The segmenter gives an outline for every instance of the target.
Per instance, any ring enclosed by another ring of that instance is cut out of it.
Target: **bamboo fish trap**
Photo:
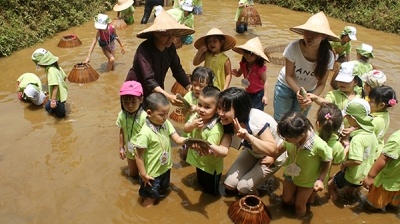
[[[247,6],[249,7],[245,7],[244,11],[243,9],[244,17],[245,17],[248,24],[248,26],[262,26],[262,22],[259,14],[257,10],[252,6]]]
[[[183,107],[178,107],[170,114],[169,118],[179,123],[185,123],[185,119],[187,111],[188,110]],[[187,90],[177,82],[175,82],[171,89],[171,92],[174,94],[178,94],[178,93],[183,96],[189,91]]]
[[[267,46],[264,50],[264,52],[270,60],[270,61],[272,64],[281,65],[285,65],[286,59],[287,58],[283,57],[283,53],[287,45],[286,44],[284,45],[277,45]],[[277,56],[274,55],[279,55],[279,57]]]
[[[68,34],[68,35],[63,36],[60,40],[57,46],[63,48],[69,48],[76,47],[82,44],[82,43],[76,35],[72,34]]]
[[[75,64],[74,67],[68,76],[68,80],[71,82],[76,83],[87,83],[95,81],[99,78],[99,74],[88,64],[84,63],[77,63],[79,64]]]
[[[228,210],[228,215],[232,221],[236,224],[270,224],[270,214],[266,207],[263,203],[260,198],[254,195],[247,195],[238,200],[231,204]]]
[[[127,26],[126,22],[122,19],[116,18],[117,19],[113,19],[111,23],[117,30],[122,30],[127,28]]]

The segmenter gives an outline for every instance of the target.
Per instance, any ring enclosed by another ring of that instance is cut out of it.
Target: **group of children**
[[[382,71],[374,70],[368,60],[373,57],[372,46],[363,43],[357,50],[357,61],[349,61],[349,46],[343,46],[355,39],[355,27],[345,27],[341,37],[342,43],[330,43],[337,47],[338,61],[343,60],[337,76],[333,78],[337,88],[327,93],[325,98],[307,92],[307,97],[320,106],[315,126],[301,113],[292,111],[285,113],[275,126],[282,143],[276,145],[276,152],[266,152],[273,161],[286,151],[287,157],[284,166],[284,178],[282,203],[285,208],[294,208],[297,215],[302,216],[306,214],[306,204],[314,202],[315,192],[322,191],[327,185],[330,198],[335,202],[338,197],[337,190],[345,187],[348,194],[363,185],[371,190],[366,202],[370,209],[382,209],[387,205],[400,206],[398,195],[400,191],[400,183],[395,171],[399,171],[400,140],[398,131],[393,134],[385,145],[384,138],[390,124],[389,109],[397,104],[396,92],[390,87],[385,85],[386,77]],[[162,93],[152,93],[144,99],[141,83],[134,81],[126,81],[120,89],[121,111],[118,115],[117,124],[120,129],[119,138],[119,152],[121,159],[127,159],[130,177],[139,177],[140,183],[139,195],[143,197],[143,206],[148,207],[152,206],[156,200],[164,196],[168,189],[172,166],[171,151],[171,140],[180,145],[185,145],[189,149],[185,158],[188,163],[196,167],[197,179],[204,192],[219,196],[219,184],[223,169],[223,159],[228,153],[227,147],[219,147],[224,140],[226,128],[221,122],[219,113],[225,107],[220,100],[220,94],[230,90],[232,75],[243,78],[241,82],[251,101],[252,107],[263,111],[268,102],[267,91],[268,87],[265,62],[269,62],[258,37],[248,40],[245,44],[235,47],[237,41],[233,37],[225,34],[217,28],[212,28],[208,33],[195,41],[194,46],[198,50],[193,60],[193,65],[205,64],[195,69],[190,78],[192,89],[183,97],[190,105],[184,128],[185,136],[179,135],[168,118],[170,107],[168,99]],[[46,110],[60,117],[65,116],[65,104],[68,94],[64,72],[57,62],[58,58],[45,49],[38,49],[32,54],[32,59],[39,67],[43,67],[47,75],[49,98],[47,102],[40,82],[31,74],[24,74],[18,79],[19,97],[27,99],[38,105],[46,102]],[[102,48],[104,53],[109,59],[108,69],[113,68],[115,46],[110,44],[115,40],[119,42],[124,53],[123,47],[108,17],[100,13],[95,20],[95,26],[98,30],[85,63],[89,62],[91,53],[97,41],[106,43]],[[233,69],[229,58],[224,52],[231,49],[243,56],[237,69]],[[331,164],[341,164],[341,170],[330,179]],[[250,140],[247,144],[254,144],[254,137]],[[339,51],[340,47],[347,50]]]

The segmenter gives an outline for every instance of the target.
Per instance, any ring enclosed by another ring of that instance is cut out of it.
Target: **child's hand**
[[[233,121],[235,130],[236,130],[236,134],[239,138],[244,139],[248,133],[246,129],[241,127],[239,122],[236,117],[235,119],[234,117]]]
[[[150,181],[153,180],[154,180],[154,178],[146,174],[147,175],[140,175],[142,179],[143,183],[144,181],[144,186],[148,186],[147,185],[151,187],[152,187],[152,185]]]
[[[202,118],[197,118],[193,119],[192,124],[196,127],[194,128],[198,128],[200,129],[204,127],[204,123]]]
[[[199,53],[203,54],[203,53],[207,51],[207,47],[208,46],[204,45],[198,49]]]
[[[20,101],[22,99],[23,95],[23,93],[21,92],[17,92],[18,98]]]
[[[125,53],[124,47],[125,46],[121,45],[121,54],[124,55]]]
[[[368,190],[370,189],[370,187],[374,182],[374,178],[373,178],[368,175],[363,179],[362,184],[364,187],[365,188]]]
[[[315,181],[314,186],[314,190],[315,192],[322,191],[324,188],[324,184],[322,180],[319,179]]]
[[[268,105],[268,97],[264,95],[262,99],[262,104],[263,102],[264,106]]]
[[[232,69],[231,72],[234,76],[238,77],[238,70],[236,69]]]
[[[126,158],[125,150],[122,146],[122,148],[120,148],[119,153],[120,157],[122,160]]]
[[[86,64],[90,62],[90,57],[87,57],[83,63]]]
[[[342,135],[345,136],[350,136],[351,132],[355,130],[356,130],[356,128],[351,126],[352,127],[346,128],[345,127],[342,131]]]
[[[195,105],[191,105],[190,111],[193,112],[195,112],[197,110],[197,106]]]

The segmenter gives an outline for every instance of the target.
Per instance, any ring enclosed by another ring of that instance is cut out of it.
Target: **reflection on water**
[[[174,164],[171,176],[172,187],[168,196],[152,209],[143,209],[139,204],[137,181],[125,177],[126,161],[119,160],[118,151],[118,129],[115,123],[120,107],[118,91],[131,65],[136,48],[143,40],[136,38],[135,34],[149,26],[136,23],[125,30],[118,31],[127,54],[121,55],[117,46],[115,71],[104,73],[106,58],[97,45],[91,57],[91,65],[101,76],[96,82],[84,84],[69,83],[68,117],[61,120],[48,116],[44,109],[32,107],[25,103],[18,101],[15,92],[16,79],[24,72],[33,72],[45,81],[44,70],[37,71],[30,59],[32,52],[39,47],[45,47],[60,58],[59,63],[68,74],[74,65],[84,60],[95,32],[92,21],[59,34],[43,43],[14,53],[11,57],[0,59],[1,74],[0,79],[0,104],[1,110],[0,127],[2,128],[0,154],[1,187],[0,192],[0,219],[2,223],[128,223],[136,222],[151,223],[230,223],[227,213],[228,207],[236,198],[225,196],[215,198],[202,193],[196,181],[194,168],[180,162],[176,146],[173,155]],[[203,0],[204,6],[203,16],[195,16],[195,40],[206,33],[214,25],[237,39],[237,44],[243,44],[250,38],[258,36],[265,46],[286,44],[300,36],[290,32],[288,28],[308,20],[309,14],[291,11],[270,5],[255,5],[261,15],[263,26],[249,29],[248,33],[241,35],[236,34],[234,30],[234,17],[237,2],[224,0],[217,1]],[[373,46],[375,58],[370,61],[388,75],[388,84],[398,90],[395,79],[400,70],[398,62],[400,58],[399,36],[356,26],[358,41],[352,42],[354,47],[364,42]],[[393,213],[368,215],[356,205],[350,205],[340,209],[324,199],[324,193],[320,193],[318,201],[320,205],[311,208],[312,214],[311,223],[357,223],[400,222]],[[282,189],[282,173],[278,172],[264,187],[262,200],[270,209],[274,223],[301,223],[283,212],[280,208],[280,196]],[[192,59],[196,51],[192,44],[177,50],[187,74],[193,71]],[[75,48],[66,49],[58,48],[57,44],[60,38],[69,33],[77,34],[83,44]],[[274,85],[281,65],[268,64],[269,97],[272,98]],[[396,106],[391,113],[392,120],[388,135],[399,128],[399,110]],[[347,23],[333,19],[329,19],[333,31],[338,34]],[[233,148],[225,160],[225,171],[239,153]],[[240,56],[232,51],[228,51],[233,67],[238,69]],[[142,6],[135,9],[135,21],[140,21],[143,11]],[[167,74],[166,89],[170,90],[174,82],[172,76]],[[309,115],[313,123],[317,107],[314,106]],[[240,78],[233,78],[232,85],[240,87]],[[272,105],[268,105],[265,112],[272,113]],[[113,18],[115,12],[106,12]],[[350,57],[355,58],[355,50]],[[182,124],[175,124],[179,128]]]

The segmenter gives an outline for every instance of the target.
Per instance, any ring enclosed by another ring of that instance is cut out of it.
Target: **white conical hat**
[[[268,58],[263,51],[263,48],[260,39],[259,40],[258,36],[247,41],[245,44],[234,47],[232,50],[238,53],[243,55],[244,52],[242,51],[245,50],[251,52],[256,55],[263,58],[264,59],[268,62],[270,62]]]

